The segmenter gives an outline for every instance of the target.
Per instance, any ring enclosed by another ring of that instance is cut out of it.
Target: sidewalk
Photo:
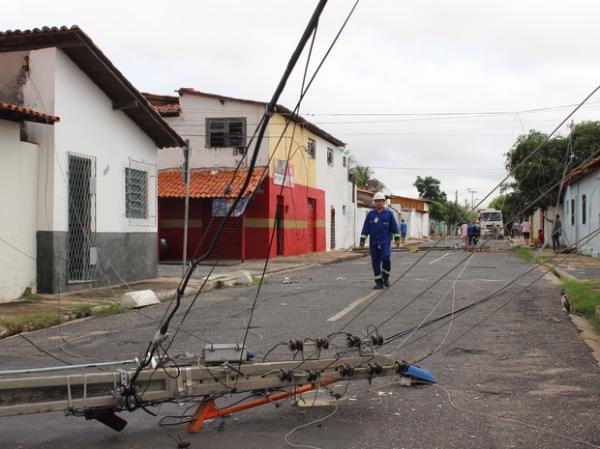
[[[600,280],[600,259],[575,253],[568,256],[564,261],[557,265],[555,269],[560,275],[562,277],[570,278],[575,280],[588,281]],[[551,256],[555,254],[552,250],[545,249],[544,254],[545,255]],[[557,259],[560,260],[566,256],[558,256]]]
[[[181,279],[182,271],[181,265],[159,264],[159,278],[134,282],[124,285],[86,289],[66,294],[38,295],[31,299],[18,299],[0,303],[0,321],[13,320],[40,319],[54,325],[57,321],[66,321],[81,317],[79,312],[83,307],[87,313],[91,309],[93,314],[103,308],[116,311],[122,311],[119,305],[122,297],[127,292],[148,289],[154,291],[162,302],[173,297]],[[349,251],[333,251],[331,252],[285,257],[277,257],[270,260],[267,269],[267,275],[279,272],[344,261],[363,257],[365,255]],[[228,287],[237,284],[247,272],[254,278],[262,273],[265,260],[252,260],[241,263],[235,263],[216,267],[203,290],[207,292],[217,287]],[[185,295],[191,295],[197,292],[210,270],[211,266],[203,265],[197,268],[188,285]],[[0,336],[2,333],[2,325],[0,325]]]

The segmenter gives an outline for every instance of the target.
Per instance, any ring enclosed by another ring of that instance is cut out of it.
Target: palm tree
[[[352,168],[351,172],[354,178],[356,186],[361,189],[365,189],[368,187],[367,183],[373,174],[373,170],[370,167],[358,164]]]

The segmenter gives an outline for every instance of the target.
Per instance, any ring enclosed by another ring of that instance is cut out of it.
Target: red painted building
[[[248,190],[244,195],[244,203],[228,221],[224,232],[210,256],[214,259],[251,259],[282,255],[297,255],[327,250],[327,219],[333,212],[331,204],[326,208],[326,192],[317,186],[317,163],[319,159],[330,169],[334,164],[334,154],[338,154],[339,171],[343,172],[339,188],[348,188],[347,169],[341,165],[344,143],[281,105],[277,105],[275,114],[271,117],[264,137],[258,149],[257,162]],[[145,94],[147,99],[174,129],[189,141],[191,176],[188,245],[188,258],[205,254],[213,241],[227,209],[237,195],[246,176],[248,160],[246,153],[255,149],[250,137],[264,112],[265,103],[205,93],[189,89],[179,89],[179,97]],[[181,260],[183,252],[183,226],[185,187],[182,173],[183,153],[180,148],[164,149],[159,154],[159,239],[166,243],[161,246],[160,260]]]
[[[244,203],[227,222],[221,237],[210,255],[210,259],[235,259],[242,260],[281,255],[286,256],[325,251],[325,228],[324,191],[313,187],[297,184],[282,186],[275,183],[265,167],[257,167],[244,196]],[[247,170],[240,170],[234,178],[234,170],[196,170],[191,171],[187,258],[197,257],[206,253],[213,241],[227,208],[238,193],[247,174]],[[180,169],[159,172],[159,240],[163,242],[160,254],[160,261],[181,260],[183,253],[184,209],[185,183]]]

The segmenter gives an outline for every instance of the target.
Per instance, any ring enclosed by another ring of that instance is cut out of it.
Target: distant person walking
[[[519,236],[521,226],[519,221],[517,220],[512,224],[511,233],[511,237],[514,238]]]
[[[404,219],[401,219],[400,228],[401,243],[405,245],[407,233],[407,225]]]
[[[529,243],[531,230],[531,225],[526,217],[521,224],[521,232],[525,241]]]
[[[469,241],[468,230],[469,226],[468,222],[464,222],[461,226],[460,231],[461,232],[461,236],[464,240],[465,250],[469,250]]]
[[[385,195],[379,191],[373,198],[374,208],[367,215],[362,230],[360,240],[360,247],[364,248],[367,235],[370,239],[369,243],[370,253],[375,282],[374,289],[381,289],[390,285],[389,280],[391,265],[391,241],[393,237],[397,248],[400,243],[400,236],[398,226],[393,214],[390,210],[385,207]]]
[[[560,219],[560,215],[557,214],[554,220],[546,218],[547,221],[553,223],[552,232],[552,242],[553,250],[556,252],[560,250],[560,237],[562,233],[562,223]]]

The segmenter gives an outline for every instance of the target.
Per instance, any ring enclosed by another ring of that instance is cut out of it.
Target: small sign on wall
[[[294,164],[288,161],[284,160],[275,160],[273,180],[274,185],[284,185],[288,187],[294,187]]]
[[[225,217],[227,213],[233,204],[234,199],[220,198],[214,198],[212,202],[212,217]],[[242,198],[236,207],[231,216],[236,217],[243,215],[248,202],[248,198]]]

